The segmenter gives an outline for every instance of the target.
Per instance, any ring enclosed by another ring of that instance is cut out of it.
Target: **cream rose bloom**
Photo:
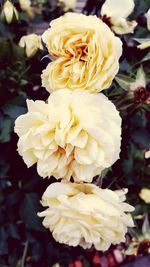
[[[150,46],[150,38],[136,38],[136,41],[140,43],[141,44],[137,46],[138,48],[142,50],[145,49],[149,48]],[[147,13],[146,12],[145,16],[147,19],[147,27],[150,32],[150,8]]]
[[[41,37],[39,35],[35,34],[31,34],[23,36],[22,36],[19,43],[19,46],[25,48],[25,50],[27,57],[31,57],[35,55],[38,50],[43,48],[42,45],[41,41]]]
[[[42,224],[47,228],[49,228],[56,241],[73,246],[79,245],[85,249],[91,248],[92,244],[98,250],[105,251],[109,248],[111,244],[117,244],[125,241],[125,235],[127,231],[127,227],[134,227],[133,221],[130,214],[125,214],[134,210],[134,208],[128,204],[124,202],[127,190],[114,191],[107,189],[102,189],[93,184],[82,184],[70,183],[66,184],[62,183],[54,183],[49,186],[44,193],[41,202],[44,207],[49,207],[44,211],[37,214],[41,217],[45,217]]]
[[[73,91],[67,90],[60,90],[51,94],[47,102],[27,100],[28,112],[24,115],[19,116],[15,123],[15,132],[19,135],[18,151],[29,168],[35,163],[37,163],[37,171],[42,178],[53,176],[57,179],[62,178],[70,180],[71,176],[73,177],[75,181],[82,181],[91,182],[94,176],[100,174],[102,170],[109,167],[119,158],[121,136],[121,119],[118,112],[113,104],[102,94],[92,94],[88,92],[80,90]]]
[[[111,17],[115,16],[118,17],[126,18],[133,12],[135,5],[134,0],[126,0],[122,1],[114,0],[105,0],[105,2],[102,7],[101,12],[104,16],[104,14],[108,14]]]
[[[146,14],[147,22],[147,27],[150,32],[150,8]]]
[[[139,194],[140,198],[146,203],[148,203],[146,204],[150,203],[150,189],[146,188],[142,188]]]
[[[149,150],[145,152],[145,159],[146,159],[150,158],[150,150]]]
[[[33,11],[33,9],[31,5],[31,0],[19,0],[19,3],[21,8],[25,13],[26,11],[27,16],[30,18],[32,18],[34,16]]]
[[[50,22],[50,28],[43,33],[42,38],[44,41],[51,56],[55,60],[51,62],[43,72],[42,77],[42,84],[49,92],[65,88],[72,90],[76,90],[76,88],[93,92],[98,92],[105,88],[109,87],[119,68],[118,60],[122,52],[122,45],[120,39],[114,36],[113,32],[109,28],[108,26],[95,16],[87,16],[82,14],[72,13],[67,13],[63,16]]]
[[[1,15],[3,18],[4,16],[8,24],[10,24],[12,21],[14,16],[17,20],[19,18],[17,9],[15,8],[13,4],[9,1],[7,0],[4,4]]]
[[[104,16],[108,16],[106,17],[110,18],[111,28],[116,34],[124,34],[133,33],[136,26],[137,26],[137,22],[135,20],[131,21],[128,21],[127,18],[133,11],[135,6],[134,1],[135,0],[126,0],[122,1],[114,0],[106,0],[102,7],[101,11],[101,15]]]

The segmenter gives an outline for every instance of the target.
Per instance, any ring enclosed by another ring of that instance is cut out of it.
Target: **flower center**
[[[77,52],[77,59],[78,57],[80,61],[87,61],[87,59],[88,49],[87,44],[86,44],[80,43],[82,44],[77,45],[76,54]]]
[[[69,44],[66,44],[65,47],[65,52],[67,56],[67,57],[72,58],[78,59],[80,61],[88,61],[88,57],[87,59],[88,53],[88,40],[86,40],[87,38],[84,38],[85,40],[79,39],[78,39],[74,41]]]
[[[63,148],[59,146],[57,152],[60,154],[66,154],[65,149],[63,149]]]

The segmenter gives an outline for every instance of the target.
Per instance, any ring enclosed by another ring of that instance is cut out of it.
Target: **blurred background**
[[[34,166],[28,169],[17,152],[17,137],[13,131],[15,118],[26,112],[26,99],[36,99],[47,100],[48,94],[41,84],[41,73],[50,61],[46,48],[35,44],[35,36],[41,35],[49,26],[50,21],[69,11],[83,13],[87,15],[94,14],[101,18],[111,27],[110,18],[101,15],[101,8],[105,1],[99,0],[36,0],[30,1],[24,0],[4,1],[0,0],[1,13],[0,18],[0,149],[1,153],[0,158],[0,267],[73,267],[88,267],[92,266],[110,267],[121,266],[128,267],[135,266],[150,267],[150,229],[149,225],[150,197],[150,73],[150,44],[143,49],[138,48],[138,43],[150,41],[150,32],[147,27],[146,13],[150,7],[150,0],[135,0],[135,7],[129,19],[137,21],[137,26],[133,33],[119,35],[123,43],[123,54],[120,61],[120,70],[111,87],[103,92],[115,104],[121,115],[123,121],[122,128],[122,145],[120,159],[109,169],[103,172],[103,182],[102,187],[107,187],[113,189],[128,188],[128,202],[136,208],[133,214],[136,227],[126,235],[126,242],[117,246],[113,246],[105,253],[98,252],[94,249],[84,250],[80,247],[74,248],[56,243],[49,232],[42,225],[41,219],[37,216],[37,212],[42,210],[40,200],[42,195],[49,183],[49,179],[41,179],[38,175]],[[30,38],[21,40],[22,36],[26,36],[36,34]],[[140,83],[140,74],[145,80],[144,85]],[[51,182],[56,181],[52,177]]]

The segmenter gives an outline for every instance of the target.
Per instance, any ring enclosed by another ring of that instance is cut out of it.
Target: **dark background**
[[[108,267],[121,266],[127,263],[126,267],[131,266],[149,266],[150,258],[147,256],[149,244],[144,235],[142,226],[145,216],[149,212],[150,208],[148,204],[141,200],[138,194],[143,187],[150,188],[150,163],[149,159],[145,159],[145,151],[150,149],[150,105],[146,103],[141,97],[138,103],[134,97],[129,99],[129,93],[123,89],[114,81],[111,87],[103,92],[114,102],[121,113],[123,122],[122,127],[122,146],[120,158],[107,172],[103,173],[104,178],[102,187],[108,187],[112,189],[126,187],[129,189],[128,196],[128,202],[135,206],[134,218],[136,223],[136,229],[128,234],[126,244],[122,244],[116,247],[111,247],[109,251],[105,253],[97,252],[93,249],[86,251],[79,247],[75,248],[70,247],[56,243],[53,239],[49,231],[45,230],[40,219],[37,215],[38,211],[43,210],[39,202],[43,193],[48,185],[56,179],[53,178],[49,179],[42,179],[38,176],[35,166],[28,170],[21,157],[20,158],[16,150],[18,137],[13,132],[15,118],[26,112],[26,98],[47,100],[48,94],[45,89],[41,87],[41,80],[40,76],[42,71],[49,62],[48,58],[41,59],[47,54],[46,50],[37,53],[34,57],[27,59],[23,49],[18,46],[19,39],[22,35],[33,32],[42,33],[52,19],[56,18],[64,13],[64,5],[58,6],[56,1],[52,1],[44,1],[44,5],[39,5],[37,1],[33,1],[34,6],[39,12],[32,21],[28,19],[25,13],[21,11],[18,1],[13,1],[20,15],[19,21],[15,21],[8,25],[4,20],[0,19],[0,138],[0,149],[1,153],[0,158],[0,267],[49,267],[57,263],[64,267],[97,266]],[[121,36],[123,43],[123,54],[120,61],[120,73],[130,77],[135,78],[138,67],[142,65],[146,74],[147,82],[146,91],[150,93],[150,48],[143,51],[136,48],[137,44],[133,38],[150,38],[150,34],[146,26],[146,19],[143,14],[150,8],[149,0],[135,0],[136,6],[131,18],[138,20],[138,26],[134,34]],[[104,1],[88,0],[82,11],[86,14],[96,14],[100,17],[100,7]],[[123,250],[132,246],[134,239],[137,242],[136,255],[126,256]],[[117,250],[122,259],[120,263],[113,250]],[[149,231],[148,221],[146,227],[146,231]],[[0,1],[1,7],[4,1]],[[142,236],[141,240],[138,235]]]

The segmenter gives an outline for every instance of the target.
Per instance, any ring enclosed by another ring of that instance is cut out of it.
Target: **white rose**
[[[105,0],[105,2],[102,7],[101,11],[102,15],[108,15],[110,17],[116,16],[117,17],[127,18],[132,12],[135,6],[134,1],[135,0],[126,0],[122,1],[114,0]]]
[[[139,194],[140,198],[146,203],[150,203],[150,189],[146,188],[142,188]]]
[[[147,27],[150,32],[150,8],[146,14],[147,22]]]
[[[135,4],[134,5],[134,0],[126,0],[122,1],[114,0],[106,0],[102,7],[101,11],[101,15],[104,16],[108,16],[106,17],[110,18],[111,28],[116,34],[124,34],[133,33],[136,26],[137,26],[137,22],[135,21],[128,21],[127,18],[132,12],[134,8]]]
[[[15,132],[19,135],[18,152],[23,158],[28,167],[32,166],[35,163],[37,163],[37,170],[40,176],[44,178],[52,175],[58,179],[62,178],[70,180],[71,176],[73,177],[75,181],[84,181],[91,182],[94,176],[100,174],[102,170],[111,166],[119,157],[121,137],[121,119],[118,112],[113,104],[102,94],[92,94],[88,92],[79,90],[73,91],[67,90],[60,90],[50,95],[48,102],[27,100],[28,111],[25,115],[21,115],[15,122]]]
[[[118,62],[122,52],[122,44],[119,38],[115,37],[113,33],[106,24],[101,21],[97,16],[87,16],[82,14],[72,13],[67,13],[63,16],[50,22],[50,28],[43,33],[42,38],[46,45],[51,56],[55,60],[49,64],[47,68],[43,72],[42,79],[42,83],[48,91],[53,91],[65,88],[72,90],[76,90],[76,88],[93,92],[98,92],[105,88],[109,87],[119,68],[119,62]]]
[[[8,24],[10,24],[12,21],[14,16],[17,20],[18,18],[18,12],[17,10],[11,2],[7,0],[4,4],[2,12],[2,17],[6,17],[5,18]]]
[[[137,46],[138,48],[142,50],[145,49],[149,48],[150,46],[150,38],[139,38],[135,40],[138,40],[136,41],[140,43],[141,44]],[[147,13],[145,15],[147,19],[147,27],[150,32],[150,8]]]
[[[34,56],[39,49],[42,49],[41,37],[36,34],[30,34],[28,35],[22,36],[19,43],[19,46],[25,48],[26,53],[27,57],[31,57]]]
[[[25,13],[26,11],[27,17],[28,15],[31,19],[33,16],[33,10],[31,4],[31,0],[19,0],[19,3],[21,8]]]
[[[44,193],[42,199],[42,205],[48,208],[44,211],[37,214],[41,217],[45,217],[42,224],[47,228],[49,228],[56,241],[73,246],[79,245],[85,249],[90,248],[93,244],[97,250],[105,251],[109,248],[111,244],[117,244],[125,241],[125,235],[127,231],[127,227],[134,227],[133,221],[130,215],[125,213],[134,211],[134,208],[128,204],[124,202],[127,190],[114,191],[107,189],[102,189],[92,184],[82,184],[70,183],[66,184],[62,183],[54,183],[49,186]]]
[[[145,159],[146,159],[150,158],[150,150],[149,150],[145,152]]]
[[[26,10],[30,9],[31,5],[31,1],[29,0],[19,0],[19,3],[22,9],[22,10]]]

